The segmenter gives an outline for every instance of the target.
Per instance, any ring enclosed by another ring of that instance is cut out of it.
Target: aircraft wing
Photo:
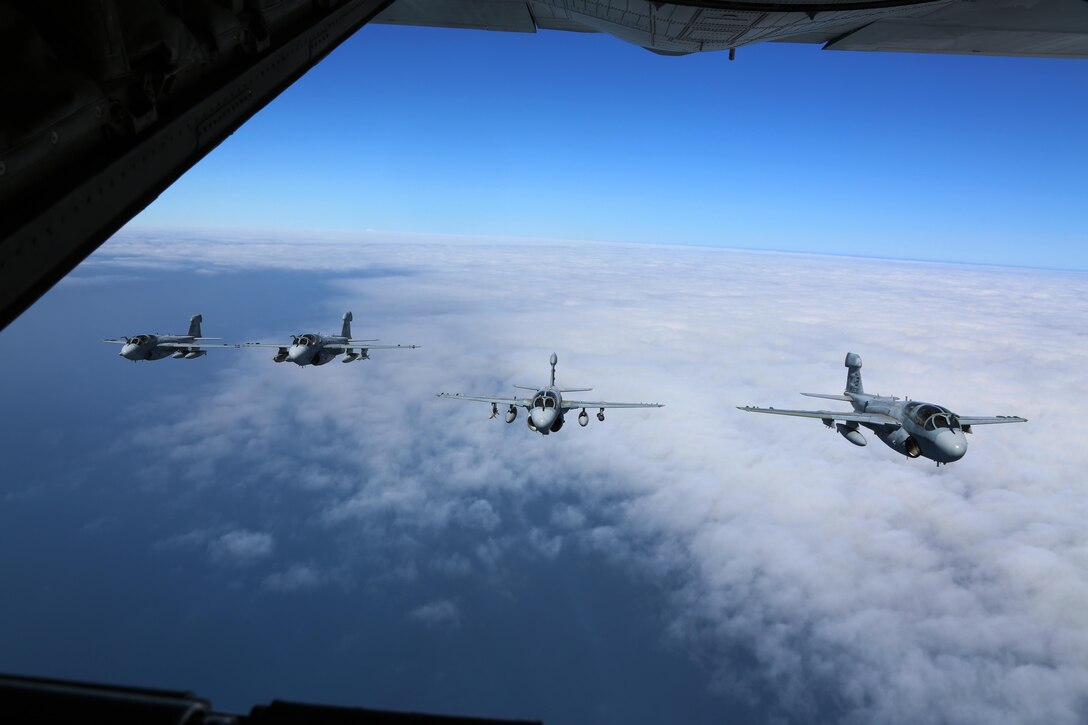
[[[179,348],[183,349],[196,348],[235,348],[240,346],[235,344],[218,344],[214,343],[210,344],[202,342],[199,340],[218,339],[222,338],[200,338],[196,341],[191,343],[157,343],[156,346],[162,348]],[[127,344],[129,340],[121,339],[105,339],[101,342],[113,344]]]
[[[906,0],[895,2],[801,4],[715,1],[709,0],[675,0],[668,2],[629,0],[618,3],[539,0],[397,0],[371,22],[531,33],[541,30],[607,33],[660,54],[674,55],[734,48],[765,41],[823,44],[824,50],[841,50],[1044,57],[1088,57],[1088,13],[1080,1],[1058,0],[950,2],[946,0]]]
[[[418,348],[418,345],[402,345],[396,344],[374,345],[366,344],[350,343],[346,345],[324,345],[323,349],[330,352],[343,353],[349,349],[355,349],[371,351],[377,349],[411,349]]]
[[[236,348],[240,345],[225,343],[213,343],[209,344],[197,341],[190,343],[157,343],[157,347],[163,348],[182,349],[186,349],[195,348],[199,349],[208,348]]]
[[[532,400],[528,398],[511,398],[476,396],[468,396],[460,394],[438,393],[436,397],[488,403],[506,405],[511,405],[525,407],[531,406]]]
[[[366,344],[366,341],[353,341],[344,345],[325,345],[323,349],[332,350],[344,350],[348,348],[365,348],[369,350],[380,349],[412,349],[419,348],[419,345],[411,344],[386,344],[380,345]],[[291,348],[292,342],[276,343],[254,342],[247,342],[235,345],[226,345],[231,347],[250,348]]]
[[[649,408],[664,407],[664,404],[652,403],[623,403],[600,401],[582,401],[562,400],[562,406],[565,411],[577,408]]]
[[[753,407],[749,406],[738,406],[738,409],[749,412],[753,412],[831,420],[872,424],[872,425],[901,426],[900,422],[893,417],[884,414],[830,411],[811,411]]]
[[[969,417],[968,416],[955,416],[961,425],[978,425],[1008,423],[1016,423],[1027,422],[1027,419],[1016,416]]]

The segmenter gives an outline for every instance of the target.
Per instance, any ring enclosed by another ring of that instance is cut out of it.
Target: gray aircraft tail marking
[[[845,361],[845,365],[848,369],[848,373],[845,393],[864,393],[861,375],[862,360],[858,354],[852,353],[847,353]]]
[[[191,317],[188,336],[196,338],[202,337],[201,329],[202,317],[201,313]]]

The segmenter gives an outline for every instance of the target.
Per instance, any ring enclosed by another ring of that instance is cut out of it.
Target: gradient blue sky
[[[1083,172],[1088,151],[1082,123],[1088,115],[1088,75],[1083,61],[823,52],[816,46],[770,44],[740,49],[733,64],[720,54],[664,58],[605,36],[544,32],[534,35],[375,26],[365,28],[235,134],[135,219],[132,226],[364,230],[694,244],[1088,270],[1088,208],[1083,199]]]

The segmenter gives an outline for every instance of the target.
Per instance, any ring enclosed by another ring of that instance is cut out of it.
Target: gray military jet
[[[851,402],[854,410],[850,412],[790,410],[744,406],[738,408],[745,411],[821,419],[826,427],[834,427],[846,439],[859,447],[868,443],[858,428],[863,426],[874,432],[879,439],[894,450],[910,458],[924,457],[936,462],[938,466],[959,460],[965,455],[967,448],[966,434],[976,425],[1028,422],[1023,418],[1012,416],[977,417],[958,415],[940,405],[864,393],[860,371],[863,363],[858,354],[848,353],[844,362],[848,372],[845,394],[801,393],[806,396]]]
[[[140,334],[129,337],[102,340],[106,343],[123,345],[118,355],[133,361],[146,360],[158,360],[168,357],[176,359],[194,359],[205,355],[208,347],[237,347],[232,344],[210,344],[204,341],[222,339],[202,337],[201,329],[202,315],[197,314],[191,318],[187,335]]]
[[[558,356],[554,353],[550,356],[551,374],[549,385],[543,388],[527,386],[513,386],[518,389],[535,391],[531,398],[511,398],[468,396],[460,394],[438,393],[437,397],[491,403],[491,419],[498,417],[498,405],[508,405],[505,419],[508,424],[516,420],[518,407],[526,408],[528,412],[527,423],[530,430],[546,435],[560,430],[564,423],[565,414],[570,410],[581,408],[577,422],[583,427],[587,426],[589,418],[585,408],[599,408],[596,418],[603,423],[605,408],[640,408],[663,407],[661,403],[625,403],[564,400],[562,394],[569,392],[588,392],[592,388],[558,388],[555,383],[555,369]]]
[[[338,335],[310,333],[292,335],[292,342],[288,344],[254,342],[244,343],[236,346],[242,348],[275,348],[277,351],[272,359],[277,363],[288,361],[300,366],[325,364],[344,353],[346,357],[340,362],[347,363],[369,359],[368,350],[379,349],[413,349],[420,346],[393,344],[374,345],[377,340],[351,339],[351,328],[352,314],[349,310],[343,316],[342,332]]]

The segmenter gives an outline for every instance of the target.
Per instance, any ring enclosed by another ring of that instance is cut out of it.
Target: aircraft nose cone
[[[965,455],[967,448],[967,444],[965,436],[961,433],[948,431],[938,436],[936,442],[937,446],[942,458],[942,462],[951,462],[959,460]]]
[[[549,431],[554,424],[556,419],[556,414],[554,410],[542,409],[533,409],[530,415],[532,421],[535,427],[542,431]]]
[[[299,363],[304,361],[309,352],[309,348],[306,346],[296,345],[289,349],[287,358],[292,362]]]
[[[131,359],[137,350],[138,346],[131,344],[125,344],[119,353],[120,356]]]

